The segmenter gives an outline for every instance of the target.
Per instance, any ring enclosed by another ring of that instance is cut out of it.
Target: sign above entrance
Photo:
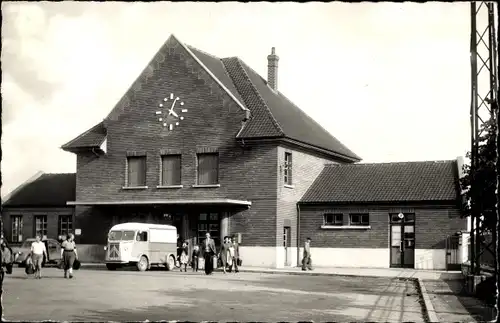
[[[180,100],[180,98],[171,93],[169,97],[164,97],[163,102],[158,105],[158,109],[155,114],[162,126],[170,131],[174,130],[174,127],[179,126],[181,121],[184,120],[184,114],[188,112],[188,109],[184,108],[184,102]],[[176,103],[179,102],[178,104],[179,108],[176,108]]]

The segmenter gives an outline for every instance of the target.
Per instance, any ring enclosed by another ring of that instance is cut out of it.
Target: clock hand
[[[171,115],[171,114],[178,118],[178,116],[176,112],[174,110],[175,105],[176,101],[180,98],[176,98],[172,104],[171,108],[169,110],[169,115]]]

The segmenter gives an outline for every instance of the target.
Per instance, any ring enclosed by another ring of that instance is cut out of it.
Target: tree
[[[465,193],[464,216],[471,216],[471,209],[470,200],[476,201],[481,218],[480,223],[483,229],[489,232],[496,230],[496,220],[497,214],[496,208],[497,198],[495,190],[497,185],[496,170],[496,136],[497,126],[496,118],[492,117],[481,126],[482,134],[479,139],[478,156],[478,163],[476,171],[472,172],[470,165],[464,165],[464,171],[465,175],[460,181],[461,188]],[[471,154],[469,151],[466,156],[471,159]],[[472,184],[474,184],[474,189],[470,189]]]

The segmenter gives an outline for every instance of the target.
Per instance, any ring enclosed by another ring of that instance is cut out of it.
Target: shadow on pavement
[[[478,295],[482,295],[484,297],[475,297],[467,293],[465,287],[465,280],[457,280],[445,281],[451,291],[442,291],[436,292],[433,294],[444,295],[454,295],[471,316],[475,319],[480,322],[493,320],[495,311],[494,307],[495,301],[495,281],[494,277],[491,277],[477,286],[477,291]]]

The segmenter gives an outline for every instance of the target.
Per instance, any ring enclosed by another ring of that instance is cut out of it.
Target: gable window
[[[327,213],[328,214],[324,214],[324,225],[327,226],[342,226],[343,224],[343,214],[339,214]]]
[[[58,235],[61,236],[66,236],[70,233],[73,233],[73,225],[72,216],[70,215],[60,215],[59,218],[59,226]]]
[[[368,226],[369,224],[369,214],[359,213],[360,214],[357,213],[353,214],[349,214],[349,225],[354,226]]]
[[[146,187],[146,156],[128,156],[127,159],[127,187]]]
[[[22,242],[23,238],[23,219],[22,215],[16,215],[11,217],[12,224],[12,228],[11,235],[12,233],[11,242],[14,242],[12,243]]]
[[[198,185],[214,185],[219,184],[219,157],[218,153],[201,153],[197,155],[198,165]]]
[[[289,185],[291,186],[293,182],[292,181],[292,153],[288,152],[285,152],[284,171],[284,183],[285,185]]]
[[[35,225],[34,226],[35,231],[35,235],[39,234],[42,238],[47,237],[47,215],[36,215],[34,218]]]
[[[170,186],[181,185],[181,155],[162,155],[161,158],[162,169],[161,172],[161,186]]]

